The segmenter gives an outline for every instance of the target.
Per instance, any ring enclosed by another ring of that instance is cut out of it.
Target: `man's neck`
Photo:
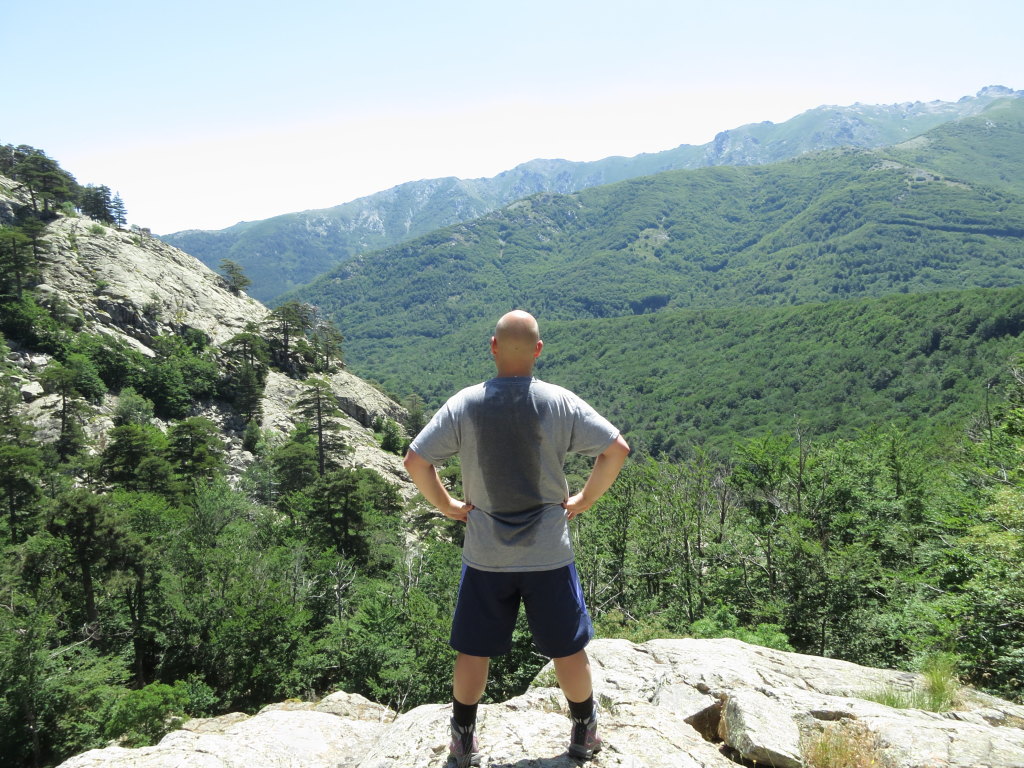
[[[527,368],[507,367],[509,368],[497,368],[496,378],[533,377],[533,367]]]

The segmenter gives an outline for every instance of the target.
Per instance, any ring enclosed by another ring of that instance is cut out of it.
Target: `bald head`
[[[498,322],[491,343],[492,352],[498,367],[498,376],[531,375],[535,359],[540,355],[543,343],[540,339],[538,323],[532,315],[522,310],[514,310],[502,316]]]
[[[525,347],[532,353],[533,348],[540,339],[538,323],[532,315],[522,310],[514,310],[504,315],[499,319],[495,331],[495,336],[499,341],[518,347]]]

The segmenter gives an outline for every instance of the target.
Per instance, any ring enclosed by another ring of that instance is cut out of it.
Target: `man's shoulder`
[[[446,404],[450,407],[454,407],[464,402],[481,396],[484,390],[485,382],[475,384],[465,387],[454,394],[448,399]]]
[[[580,400],[581,398],[573,391],[565,387],[535,378],[533,381],[532,386],[538,390],[555,397],[572,400]]]

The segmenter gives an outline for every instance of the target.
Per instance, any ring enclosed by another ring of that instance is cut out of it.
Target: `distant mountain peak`
[[[977,98],[994,97],[1000,98],[1003,97],[1020,97],[1024,96],[1024,91],[1015,90],[1001,85],[990,85],[980,90],[977,94]]]

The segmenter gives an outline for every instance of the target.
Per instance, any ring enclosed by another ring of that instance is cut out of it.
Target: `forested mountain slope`
[[[183,719],[256,711],[269,701],[325,701],[340,688],[390,706],[443,725],[454,653],[446,642],[460,571],[460,524],[411,504],[385,476],[361,465],[358,438],[398,469],[401,435],[385,426],[402,411],[390,402],[365,403],[359,423],[346,423],[327,379],[348,388],[352,377],[339,369],[340,333],[298,304],[263,312],[234,285],[145,236],[85,218],[83,190],[48,183],[69,176],[38,150],[13,148],[13,182],[0,178],[0,411],[0,593],[0,753],[11,766],[51,766],[87,748],[152,744]],[[637,448],[661,448],[671,460],[655,461],[637,450],[608,494],[570,528],[597,635],[641,641],[654,637],[738,638],[755,644],[885,667],[945,672],[925,691],[905,672],[902,705],[940,710],[910,718],[972,731],[992,722],[1001,734],[1021,722],[989,701],[964,714],[939,714],[966,702],[956,677],[1017,700],[1024,675],[1024,476],[1024,373],[992,367],[1019,351],[1022,294],[1016,286],[779,306],[778,296],[737,294],[731,308],[685,308],[667,288],[665,304],[639,302],[614,318],[587,314],[585,281],[558,287],[541,311],[547,342],[541,376],[576,387],[621,423]],[[412,338],[367,316],[351,342],[382,357],[381,371],[443,392],[490,372],[486,341],[505,297],[482,303],[490,284],[468,270],[440,283],[446,265],[472,266],[474,227],[460,227],[426,240],[426,250],[463,239],[461,251],[439,250],[426,273],[378,294],[382,305],[404,290],[419,291],[421,322]],[[596,241],[628,287],[629,263],[650,264],[654,280],[663,242],[627,237],[648,215],[632,204],[665,182],[659,178],[557,200],[544,229],[496,229],[510,258],[533,255],[536,264]],[[906,229],[948,238],[950,270],[998,284],[1013,258],[1014,191],[944,177],[917,162],[891,189],[894,199],[984,193],[975,209],[908,208]],[[768,232],[748,242],[728,216],[741,207],[719,190],[719,200],[677,203],[746,258],[771,237],[808,237],[815,227],[794,225],[817,198],[807,194]],[[488,694],[496,702],[523,693],[541,667],[523,622],[510,652],[492,663]],[[937,726],[925,744],[958,765],[992,763],[1020,738],[983,735],[979,752]],[[591,200],[616,200],[628,223],[619,234],[568,226]],[[742,190],[770,189],[764,173],[719,169],[683,177],[691,190],[727,182]],[[836,238],[853,243],[886,206],[862,192]],[[905,420],[908,429],[865,430],[850,439],[822,435],[831,411],[855,429],[872,420]],[[719,452],[694,451],[677,460],[686,441],[728,444],[729,430],[758,433]],[[962,412],[957,441],[938,443],[924,426]],[[907,166],[907,161],[855,153],[835,162],[875,157],[867,181]],[[801,188],[809,163],[788,166],[775,191]],[[444,742],[420,739],[412,752],[388,742],[388,753],[436,755]],[[883,734],[876,717],[842,717],[840,723]],[[240,444],[247,466],[227,466],[225,438]],[[679,716],[680,686],[667,686],[660,698]],[[570,485],[578,489],[589,467],[570,463]],[[822,289],[794,267],[803,294]],[[535,199],[512,210],[511,217],[542,209]],[[727,718],[730,708],[713,696],[705,705]],[[488,279],[510,265],[492,257]],[[629,665],[597,665],[629,677]],[[849,196],[852,181],[825,192]],[[210,756],[200,747],[176,762]],[[364,424],[383,420],[380,439]],[[520,748],[491,756],[519,760]]]
[[[414,490],[401,464],[403,409],[341,368],[340,334],[322,319],[271,312],[195,259],[137,230],[125,230],[104,206],[88,211],[96,188],[82,187],[45,152],[26,145],[0,145],[0,594],[0,765],[50,767],[76,752],[120,739],[123,744],[147,743],[180,720],[172,711],[200,714],[264,704],[285,681],[272,660],[279,648],[289,657],[328,621],[311,606],[328,592],[296,585],[323,585],[321,574],[337,572],[337,600],[347,588],[378,599],[382,583],[405,558],[401,511]],[[345,594],[345,607],[355,609],[361,599]],[[297,609],[286,618],[277,611],[287,603]],[[318,676],[335,665],[315,661]]]
[[[916,149],[830,151],[771,166],[669,172],[562,196],[539,194],[470,223],[437,231],[405,245],[352,259],[291,297],[317,305],[346,331],[349,364],[372,378],[391,381],[395,370],[420,368],[426,339],[437,338],[476,321],[488,323],[509,306],[527,306],[545,321],[616,317],[679,309],[788,305],[971,287],[1008,287],[1024,283],[1024,197],[1013,189],[1024,170],[1024,143],[1024,103],[1014,100],[957,126],[956,143],[940,129]],[[966,145],[975,159],[955,178],[938,169],[958,164]],[[977,168],[981,183],[967,174]],[[996,186],[997,174],[1009,180]]]
[[[797,306],[664,311],[647,315],[605,319],[552,320],[543,324],[545,344],[536,375],[578,391],[629,434],[633,446],[652,453],[683,453],[700,445],[724,451],[736,441],[771,431],[784,432],[799,428],[809,434],[851,436],[864,429],[891,424],[935,437],[945,429],[956,428],[982,407],[989,388],[1004,381],[1024,348],[1024,287],[902,295]],[[492,322],[483,319],[438,338],[422,338],[402,356],[387,348],[371,349],[386,387],[399,392],[415,391],[434,407],[458,388],[494,374],[486,349]]]
[[[215,268],[225,257],[241,265],[253,282],[250,293],[261,300],[271,300],[288,289],[306,283],[353,255],[403,242],[445,226],[471,220],[509,203],[536,193],[571,193],[582,189],[669,170],[722,165],[759,165],[796,157],[807,152],[837,147],[880,147],[907,140],[941,124],[975,115],[1000,98],[1018,98],[1022,93],[992,86],[957,102],[918,102],[889,105],[822,106],[780,124],[763,122],[721,132],[706,145],[682,145],[674,149],[630,157],[612,157],[592,162],[571,162],[563,160],[532,160],[491,178],[465,180],[452,177],[411,182],[331,208],[288,214],[256,222],[244,222],[220,231],[183,231],[162,238]]]

